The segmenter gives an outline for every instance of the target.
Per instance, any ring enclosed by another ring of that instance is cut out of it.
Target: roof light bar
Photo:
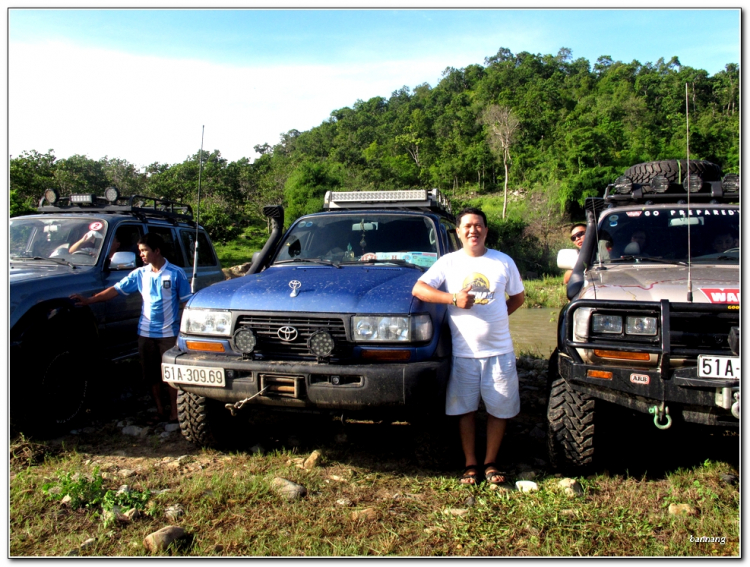
[[[70,203],[86,203],[90,204],[95,202],[96,196],[93,194],[75,194],[70,196]]]
[[[59,194],[57,190],[52,188],[50,188],[45,191],[44,195],[44,199],[51,205],[55,204],[59,198]]]
[[[332,191],[326,192],[324,199],[324,209],[353,208],[416,207],[437,208],[451,212],[450,203],[437,189],[428,190],[420,189],[418,190],[369,191],[336,192]]]

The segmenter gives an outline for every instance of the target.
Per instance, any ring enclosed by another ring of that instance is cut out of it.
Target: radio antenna
[[[195,229],[193,268],[192,278],[191,279],[191,293],[196,293],[196,280],[198,261],[198,250],[199,222],[200,206],[201,186],[203,162],[202,156],[203,152],[203,143],[205,126],[202,124],[201,147],[198,155],[199,163],[199,173],[198,194],[196,214]]]
[[[688,240],[688,270],[687,293],[687,302],[692,303],[693,299],[691,269],[691,249],[690,198],[691,188],[690,165],[690,161],[689,138],[690,134],[689,121],[689,110],[688,83],[685,83],[686,115],[686,140],[687,162],[687,169],[686,173],[687,179],[687,208],[688,212],[687,216]]]

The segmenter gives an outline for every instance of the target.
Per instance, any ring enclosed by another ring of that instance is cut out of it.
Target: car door
[[[105,323],[99,327],[102,342],[109,354],[113,358],[134,352],[137,347],[137,328],[142,306],[142,296],[138,292],[127,295],[119,294],[114,298],[104,303],[105,315]],[[142,226],[138,223],[124,223],[117,226],[114,234],[120,244],[117,251],[134,252],[136,260],[136,268],[143,265],[138,252],[138,240],[143,234]],[[113,286],[130,273],[134,268],[114,269],[107,267],[103,270],[104,289]],[[113,237],[105,243],[103,252],[108,258],[113,251]]]

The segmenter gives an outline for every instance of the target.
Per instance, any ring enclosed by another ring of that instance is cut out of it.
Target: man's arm
[[[425,302],[432,303],[453,304],[453,294],[441,291],[418,279],[412,291],[412,295]],[[456,306],[463,309],[469,309],[474,303],[474,296],[468,293],[471,289],[471,286],[468,286],[456,294]]]
[[[510,295],[506,301],[508,315],[510,315],[516,310],[524,303],[525,299],[525,292],[523,291],[518,294],[514,295]]]
[[[93,303],[103,302],[111,299],[117,296],[118,293],[114,286],[112,286],[88,298],[83,297],[79,294],[71,294],[70,299],[81,305],[89,305]]]

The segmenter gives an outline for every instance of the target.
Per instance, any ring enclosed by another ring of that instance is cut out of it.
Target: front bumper
[[[226,403],[236,403],[255,396],[247,403],[298,409],[363,411],[387,409],[411,413],[435,411],[444,411],[446,387],[450,369],[450,359],[412,363],[390,363],[339,365],[299,361],[250,361],[225,356],[182,352],[176,346],[165,353],[162,360],[166,364],[201,366],[209,368],[225,368],[227,386],[222,388],[197,386],[190,384],[172,384],[179,389]]]
[[[577,363],[568,356],[560,354],[558,359],[559,373],[574,389],[600,399],[646,413],[654,406],[658,406],[663,402],[669,407],[673,417],[679,411],[685,421],[719,426],[739,427],[739,419],[733,415],[732,407],[736,404],[736,412],[739,416],[739,380],[698,378],[697,367],[671,368],[664,377],[659,369],[638,369]],[[612,379],[590,377],[590,371],[604,371],[612,374]]]

